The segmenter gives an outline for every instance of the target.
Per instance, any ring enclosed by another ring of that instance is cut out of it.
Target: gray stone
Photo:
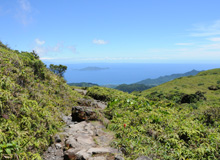
[[[107,160],[107,158],[103,156],[99,156],[97,157],[92,157],[87,160]]]
[[[77,89],[73,89],[83,95],[86,95],[87,91],[88,90]]]
[[[87,152],[90,154],[98,154],[111,153],[111,150],[108,148],[90,148]]]
[[[135,160],[153,160],[151,158],[144,156],[140,156],[140,157]]]
[[[76,141],[75,137],[69,137],[66,142],[66,144],[65,142],[66,147],[75,149],[76,148],[82,148],[82,147],[80,143]]]
[[[92,137],[87,135],[88,136],[85,135],[86,136],[81,135],[83,136],[80,136],[76,138],[77,142],[84,146],[86,148],[90,147],[94,147],[95,145],[95,143]]]
[[[55,141],[56,143],[60,143],[61,141],[61,139],[59,135],[57,135],[59,134],[55,135]]]
[[[56,149],[62,149],[62,145],[60,143],[56,143],[55,145]]]
[[[77,155],[75,154],[80,150],[78,149],[71,148],[69,149],[68,150],[64,152],[64,159],[67,160],[73,160],[77,159]]]
[[[116,155],[114,160],[124,160],[124,158],[120,155]]]
[[[91,156],[92,155],[88,153],[86,149],[84,149],[80,150],[80,151],[76,153],[77,158],[80,159],[85,159],[85,160],[90,158]]]

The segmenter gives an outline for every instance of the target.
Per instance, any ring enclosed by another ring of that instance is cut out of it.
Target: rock
[[[107,160],[107,157],[101,156],[97,157],[92,157],[87,160]]]
[[[214,85],[210,86],[207,88],[210,90],[216,90],[220,89],[220,86],[212,86]]]
[[[90,148],[87,152],[90,154],[98,154],[111,153],[111,150],[107,148]]]
[[[98,119],[98,115],[96,113],[94,109],[84,106],[76,106],[72,107],[72,121],[77,121],[79,122],[87,120],[96,120]]]
[[[55,135],[55,141],[56,143],[60,143],[61,141],[61,139],[59,135]]]
[[[80,99],[76,102],[81,106],[91,106],[94,100],[88,99]]]
[[[62,158],[63,160],[64,153],[63,155],[63,151],[64,150],[60,149],[55,152],[56,160],[58,159],[56,158]]]
[[[78,143],[79,143],[86,148],[95,146],[95,142],[94,142],[92,137],[87,135],[83,135],[76,138],[76,139]]]
[[[56,149],[62,149],[62,145],[60,143],[56,143],[55,145]]]
[[[66,147],[75,149],[76,148],[82,149],[80,148],[82,148],[81,144],[76,141],[75,137],[72,137],[72,136],[68,138],[65,144],[66,144]]]
[[[64,160],[76,160],[77,159],[77,155],[75,154],[80,150],[78,149],[71,148],[69,149],[68,150],[64,152]]]
[[[77,158],[79,159],[86,160],[90,158],[91,157],[91,153],[90,155],[86,150],[87,149],[84,149],[80,150],[80,151],[76,153]]]
[[[87,91],[88,90],[77,89],[73,89],[83,95],[86,95]]]
[[[47,150],[48,153],[50,153],[54,152],[53,148],[51,147],[50,146]]]
[[[136,159],[137,160],[153,160],[151,158],[144,156],[142,156]]]
[[[116,155],[114,160],[124,160],[124,158],[120,155]]]

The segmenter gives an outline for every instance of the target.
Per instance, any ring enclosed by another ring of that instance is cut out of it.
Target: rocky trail
[[[54,142],[47,150],[42,156],[44,160],[124,160],[121,152],[116,149],[110,147],[110,144],[114,137],[114,135],[110,132],[105,130],[105,127],[99,120],[101,116],[98,111],[103,110],[107,105],[107,103],[96,100],[81,99],[79,102],[79,106],[72,107],[72,113],[68,116],[62,115],[62,119],[66,124],[62,132],[58,133],[54,138]],[[80,94],[86,95],[86,90],[76,89]],[[103,118],[101,121],[108,124],[108,120]]]

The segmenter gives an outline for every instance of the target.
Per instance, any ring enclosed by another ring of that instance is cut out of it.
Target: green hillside
[[[195,76],[184,77],[166,83],[142,92],[134,92],[132,95],[115,90],[97,87],[90,87],[88,93],[91,97],[99,98],[109,102],[108,106],[105,110],[105,115],[111,122],[107,127],[116,133],[116,140],[111,144],[121,150],[125,155],[127,159],[135,159],[141,155],[144,155],[150,158],[163,160],[178,159],[184,160],[213,159],[220,159],[220,100],[218,86],[220,78],[220,68],[208,71],[202,72]],[[181,98],[183,99],[184,96],[187,101],[185,103],[181,102]]]
[[[215,159],[220,159],[220,68],[202,72],[195,76],[182,77],[142,92],[134,92],[131,94],[109,88],[94,86],[87,88],[87,92],[86,97],[108,102],[108,106],[104,111],[105,117],[111,121],[106,124],[109,130],[114,131],[115,138],[111,145],[120,150],[128,160],[133,160],[143,155],[153,159],[163,160],[178,159],[182,160]],[[42,152],[45,151],[52,142],[53,136],[64,125],[61,119],[62,113],[69,113],[72,106],[77,104],[77,100],[83,97],[74,91],[65,81],[62,77],[56,75],[48,69],[34,52],[19,52],[9,48],[0,42],[0,159],[41,159]]]
[[[149,85],[147,86],[143,84],[120,84],[122,85],[118,85],[115,89],[116,89],[126,92],[130,93],[134,91],[141,91],[146,90],[150,88],[154,87],[154,85]]]
[[[49,71],[39,58],[34,52],[19,52],[11,49],[0,42],[0,159],[41,159],[40,154],[48,147],[51,142],[53,134],[56,133],[63,123],[61,119],[61,113],[67,113],[76,102],[77,98],[81,96],[70,88],[62,77],[60,77]]]
[[[159,85],[166,82],[170,81],[177,78],[186,76],[195,75],[199,73],[200,71],[193,70],[185,73],[175,74],[174,74],[163,76],[157,77],[159,78],[151,79],[150,78],[137,82],[136,84],[152,85]]]
[[[219,103],[220,101],[220,89],[217,88],[220,88],[220,69],[212,69],[214,70],[210,70],[201,72],[195,76],[182,77],[166,83],[162,84],[158,86],[142,92],[140,95],[150,98],[155,98],[155,96],[168,98],[169,96],[172,97],[172,95],[184,95],[180,93],[189,94],[193,94],[198,91],[203,92],[205,97],[206,97],[208,102],[215,103]]]

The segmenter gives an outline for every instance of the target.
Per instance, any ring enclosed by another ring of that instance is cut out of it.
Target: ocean
[[[100,85],[113,84],[124,84],[122,83],[129,84],[133,83],[149,78],[159,78],[157,77],[173,74],[180,73],[184,73],[190,71],[194,69],[199,71],[217,68],[220,68],[220,64],[155,64],[133,63],[82,63],[80,64],[67,64],[68,69],[67,70],[64,76],[64,77],[67,81],[67,83],[73,83],[86,82],[95,83]],[[83,70],[85,71],[79,70],[87,67],[92,67],[107,68],[109,69],[97,70]]]

